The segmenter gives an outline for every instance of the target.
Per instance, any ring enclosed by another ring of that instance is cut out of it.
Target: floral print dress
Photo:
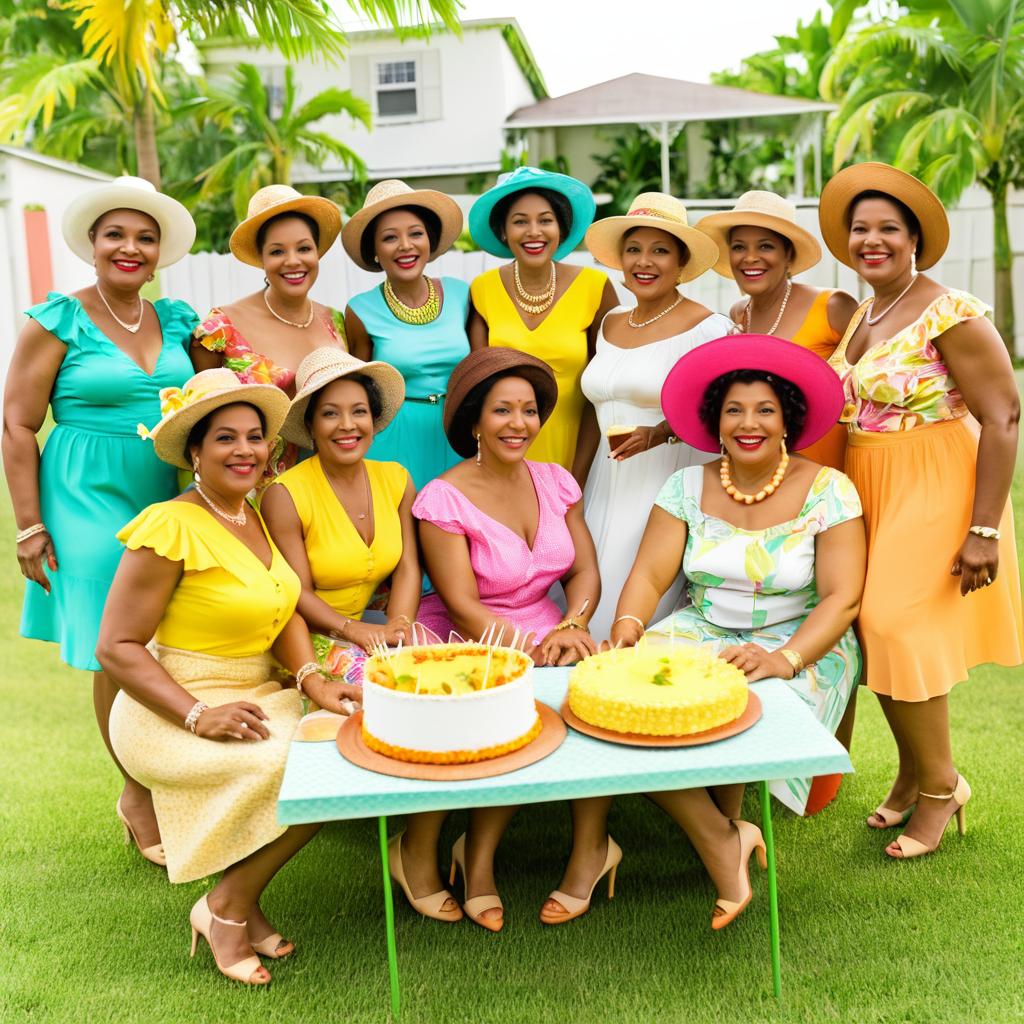
[[[857,493],[847,476],[829,467],[821,467],[796,518],[757,531],[744,530],[700,510],[705,468],[693,465],[672,475],[657,496],[656,504],[688,525],[682,568],[690,604],[648,628],[648,635],[720,650],[733,644],[754,643],[770,651],[784,647],[820,600],[815,583],[815,539],[818,534],[863,514]],[[834,734],[861,673],[862,657],[852,628],[848,628],[829,653],[787,683]],[[773,781],[770,789],[781,802],[802,815],[812,781],[808,778]]]

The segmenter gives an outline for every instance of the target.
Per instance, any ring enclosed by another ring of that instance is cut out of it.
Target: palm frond
[[[295,137],[295,145],[307,162],[314,166],[322,165],[327,155],[335,156],[344,166],[349,167],[357,177],[364,178],[366,170],[365,162],[356,152],[339,140],[322,132],[303,131]]]
[[[319,93],[296,110],[290,121],[295,126],[302,127],[325,116],[347,114],[355,121],[362,124],[369,130],[372,125],[372,109],[367,101],[348,90],[329,88]]]
[[[839,122],[839,128],[835,135],[833,163],[837,170],[855,156],[865,159],[886,155],[875,151],[875,129],[879,124],[888,125],[905,117],[926,112],[935,103],[934,98],[930,94],[914,91],[893,91],[876,96],[863,103]]]
[[[1,137],[18,136],[28,125],[40,117],[43,130],[48,128],[58,107],[62,105],[74,109],[80,89],[97,83],[103,76],[95,59],[85,58],[68,63],[55,54],[40,53],[20,60],[4,78],[4,91],[8,94],[5,103],[8,113],[5,123],[18,126]],[[16,119],[13,114],[15,108],[19,111]]]

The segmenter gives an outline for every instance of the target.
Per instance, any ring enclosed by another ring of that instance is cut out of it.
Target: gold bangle
[[[586,625],[579,622],[573,617],[568,617],[554,627],[553,631],[559,631],[571,629],[578,629],[589,634],[589,629]]]
[[[787,660],[793,669],[794,677],[804,671],[805,667],[805,663],[803,658],[799,652],[794,649],[780,649],[779,653]]]
[[[613,621],[612,626],[616,625],[619,622],[627,620],[635,622],[640,626],[642,630],[646,631],[646,625],[640,618],[629,614],[625,614],[620,616]]]

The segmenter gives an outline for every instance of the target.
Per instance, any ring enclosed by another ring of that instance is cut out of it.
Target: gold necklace
[[[536,295],[526,291],[521,280],[518,261],[513,262],[513,275],[516,294],[515,301],[525,312],[534,315],[545,312],[553,304],[556,287],[556,272],[554,263],[552,262],[549,282],[548,286],[543,293]]]
[[[781,322],[791,293],[792,285],[792,279],[787,279],[786,290],[777,316],[770,329],[763,333],[770,336],[774,335]],[[752,297],[750,297],[744,309],[743,315],[744,321],[744,329],[745,333],[750,333]]]
[[[115,314],[97,282],[95,286],[98,294],[111,317],[124,329],[129,332],[134,334],[138,332],[142,324],[145,306],[144,301],[139,295],[139,316],[135,323],[128,323],[122,320]]]
[[[874,315],[874,310],[875,298],[872,298],[870,305],[865,315],[865,319],[868,325],[872,326],[879,322],[886,314],[894,308],[909,291],[916,281],[918,274],[914,272],[909,283],[889,306],[884,309],[881,313]]]
[[[638,323],[633,321],[633,315],[635,308],[630,311],[627,317],[627,324],[632,328],[640,329],[647,326],[655,322],[663,317],[680,305],[683,300],[683,296],[679,294],[674,302],[654,316],[644,321]]]
[[[263,292],[264,300],[267,308],[276,319],[287,325],[302,329],[308,328],[313,321],[315,309],[313,302],[310,299],[310,310],[309,315],[305,322],[298,322],[287,319],[276,312],[272,307],[269,300],[268,289]]]
[[[246,526],[247,520],[245,509],[245,502],[243,501],[240,511],[236,514],[231,513],[223,508],[206,494],[202,487],[197,479],[194,485],[195,489],[198,494],[214,513],[232,524],[242,527]]]
[[[784,441],[781,447],[782,455],[780,461],[770,482],[761,490],[754,494],[743,493],[732,483],[728,455],[721,458],[720,478],[723,488],[730,497],[737,502],[748,505],[761,502],[776,491],[785,476],[790,460]]]
[[[389,280],[385,279],[383,287],[383,292],[387,305],[395,317],[403,322],[414,325],[420,325],[429,323],[437,319],[440,314],[441,306],[438,294],[431,279],[426,276],[427,292],[427,299],[421,306],[411,307],[405,304],[397,297]]]

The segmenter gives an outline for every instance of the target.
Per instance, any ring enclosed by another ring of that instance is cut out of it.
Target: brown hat
[[[480,384],[498,375],[522,377],[533,386],[536,394],[541,425],[547,420],[554,408],[558,398],[557,382],[550,366],[541,360],[515,349],[500,347],[486,347],[472,352],[455,367],[449,379],[443,419],[444,430],[453,450],[466,459],[475,452],[477,445],[472,433],[473,418],[468,410],[463,414],[463,405],[470,392]]]

